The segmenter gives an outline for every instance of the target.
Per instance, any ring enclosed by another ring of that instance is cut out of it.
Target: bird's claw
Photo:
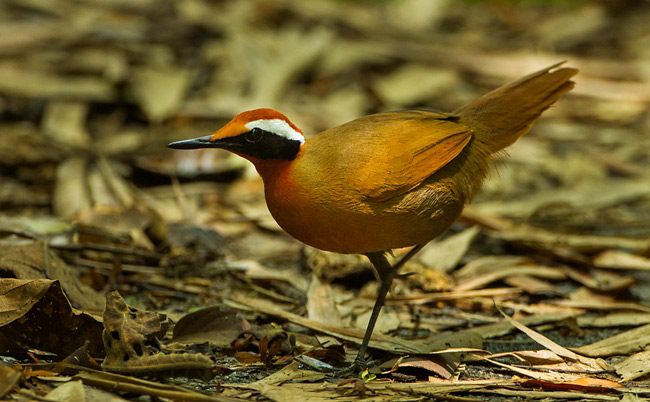
[[[397,274],[395,277],[398,279],[405,279],[415,274],[415,272],[406,272],[408,273]]]
[[[358,357],[354,361],[350,366],[333,371],[332,374],[335,377],[346,377],[352,375],[356,375],[362,372],[368,368],[375,366],[377,362],[373,360],[367,361]]]

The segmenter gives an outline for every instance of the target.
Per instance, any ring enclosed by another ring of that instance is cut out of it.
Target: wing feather
[[[359,170],[359,189],[366,200],[377,202],[383,202],[412,190],[459,155],[472,138],[472,132],[470,128],[456,122],[451,116],[433,112],[410,111],[378,114],[384,118],[375,118],[368,122],[366,129],[375,150],[374,158]],[[378,130],[372,130],[373,122],[378,125]]]

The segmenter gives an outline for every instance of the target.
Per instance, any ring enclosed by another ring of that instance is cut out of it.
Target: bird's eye
[[[254,143],[259,142],[262,138],[264,134],[264,130],[257,128],[253,128],[253,129],[246,133],[245,135],[245,139],[247,142]]]

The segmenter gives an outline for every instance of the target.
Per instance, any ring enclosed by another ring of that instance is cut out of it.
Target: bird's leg
[[[365,254],[373,265],[380,278],[380,287],[378,291],[377,298],[372,311],[365,334],[358,353],[353,364],[338,374],[342,374],[361,371],[366,368],[365,354],[379,314],[384,303],[387,294],[390,289],[393,280],[397,275],[398,270],[421,249],[423,245],[417,245],[396,263],[392,267],[383,252],[373,252]]]

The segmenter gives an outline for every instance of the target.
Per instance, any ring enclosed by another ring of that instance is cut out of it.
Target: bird
[[[460,216],[463,209],[476,194],[495,161],[503,155],[505,149],[528,131],[536,120],[562,95],[574,87],[573,77],[579,70],[561,66],[566,62],[560,62],[505,85],[449,113],[418,109],[382,112],[361,117],[307,138],[285,115],[273,109],[263,108],[242,112],[211,135],[170,143],[168,147],[178,149],[222,148],[251,161],[264,182],[265,199],[270,212],[281,228],[296,239],[317,249],[346,254],[364,254],[377,272],[380,284],[371,316],[357,355],[348,371],[361,371],[367,366],[365,355],[376,321],[392,283],[400,268],[426,244],[447,230]],[[391,265],[387,257],[391,250],[412,247],[399,261]]]

